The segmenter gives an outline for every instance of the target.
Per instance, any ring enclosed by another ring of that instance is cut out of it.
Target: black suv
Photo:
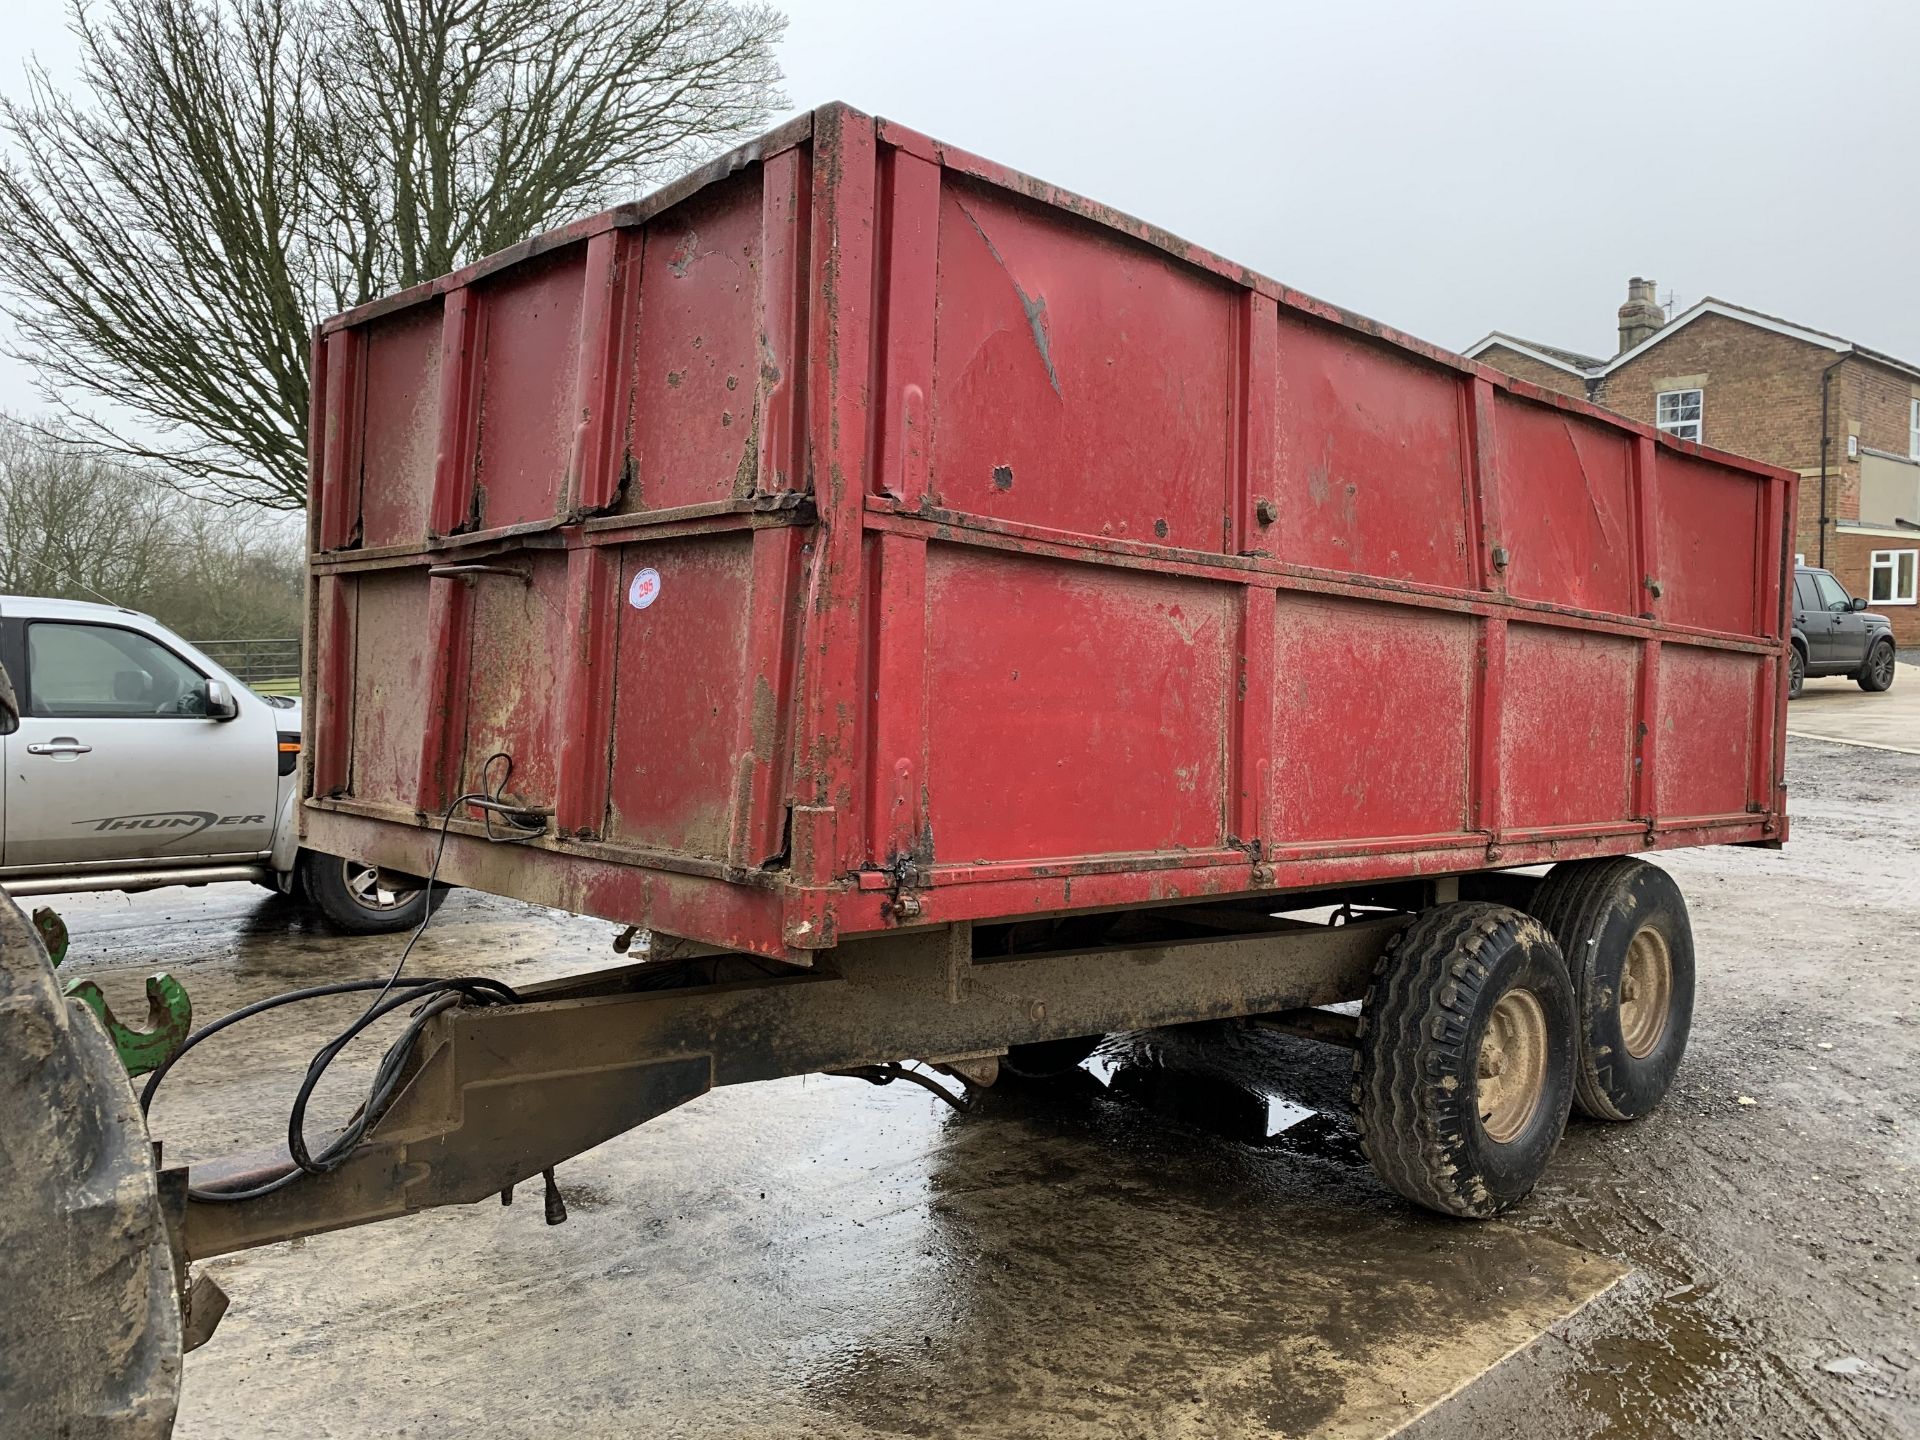
[[[1889,689],[1895,673],[1895,647],[1888,618],[1866,611],[1866,599],[1852,597],[1828,570],[1798,565],[1795,574],[1789,696],[1798,697],[1807,676],[1849,675],[1864,689],[1876,692]]]

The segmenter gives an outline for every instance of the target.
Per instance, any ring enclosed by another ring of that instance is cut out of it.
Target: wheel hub
[[[1653,927],[1642,927],[1630,942],[1620,985],[1618,1009],[1623,1041],[1628,1054],[1637,1060],[1645,1057],[1656,1048],[1667,1028],[1672,992],[1672,962],[1665,937]]]
[[[404,884],[391,874],[371,865],[347,860],[342,862],[347,890],[361,907],[374,911],[390,911],[407,903],[419,889],[418,884]]]
[[[1544,1007],[1530,991],[1513,988],[1498,1000],[1483,1035],[1477,1060],[1478,1108],[1486,1134],[1497,1143],[1508,1144],[1526,1129],[1540,1103],[1547,1071],[1549,1034]]]

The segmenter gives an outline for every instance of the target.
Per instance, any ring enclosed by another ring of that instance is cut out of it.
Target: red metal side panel
[[[928,757],[927,693],[930,617],[927,600],[928,543],[921,538],[883,533],[869,539],[866,564],[874,585],[869,609],[872,682],[867,730],[875,782],[869,792],[866,822],[869,853],[877,864],[890,868],[906,857],[922,865],[933,863],[933,839],[926,825]]]
[[[421,741],[428,717],[429,674],[433,656],[425,619],[426,583],[418,571],[373,572],[345,582],[354,590],[356,655],[353,671],[350,786],[356,798],[394,803],[413,809]]]
[[[631,387],[633,482],[620,510],[657,510],[753,493],[761,417],[756,402],[762,357],[757,335],[762,207],[760,174],[750,171],[716,185],[652,222],[646,229]]]
[[[611,547],[581,546],[566,551],[567,583],[566,611],[572,626],[566,649],[556,658],[562,713],[554,817],[559,832],[581,839],[599,839],[605,827],[611,778],[609,766],[617,659],[615,615],[624,595],[617,557]]]
[[[949,179],[939,204],[939,308],[934,331],[932,481],[939,505],[1056,530],[1215,551],[1223,547],[1228,506],[1231,290],[1145,246],[1015,197]]]
[[[1754,712],[1755,676],[1766,662],[1757,656],[1669,644],[1661,648],[1661,685],[1655,722],[1661,738],[1655,788],[1656,812],[1661,817],[1686,818],[1745,813],[1749,807],[1753,749],[1758,728]]]
[[[938,256],[943,205],[941,168],[930,160],[883,146],[880,157],[881,193],[879,275],[877,287],[885,299],[878,317],[881,327],[875,393],[875,460],[871,488],[919,508],[927,496],[930,479],[930,394],[933,384]]]
[[[1631,754],[1638,645],[1628,639],[1555,626],[1508,623],[1500,733],[1501,818],[1506,828],[1525,829],[1601,824],[1630,817]]]
[[[1473,622],[1458,614],[1283,592],[1278,597],[1273,691],[1273,839],[1283,846],[1304,841],[1460,833],[1468,824],[1469,695],[1475,654]]]
[[[1018,557],[983,548],[930,545],[925,586],[929,613],[926,686],[931,762],[929,817],[936,857],[959,863],[1220,846],[1224,839],[1226,701],[1233,631],[1229,588],[1135,571]],[[888,675],[883,683],[914,683],[910,675]]]
[[[1662,447],[1658,455],[1651,512],[1658,568],[1651,573],[1662,589],[1653,611],[1666,624],[1741,634],[1761,633],[1766,621],[1758,612],[1762,585],[1756,544],[1766,487],[1750,476]]]
[[[553,519],[560,511],[576,427],[581,312],[586,280],[586,245],[569,247],[493,278],[476,289],[484,326],[484,350],[479,360],[477,470],[479,530]]]
[[[364,330],[365,411],[359,491],[362,545],[368,548],[421,541],[425,536],[438,443],[442,306],[428,303],[373,322]]]
[[[328,336],[324,348],[324,364],[315,379],[324,386],[324,421],[316,437],[322,462],[317,466],[319,486],[313,500],[317,513],[311,526],[318,551],[340,550],[358,544],[359,520],[358,508],[361,422],[364,393],[362,362],[364,347],[361,331],[339,331]]]
[[[1461,385],[1458,377],[1336,327],[1282,313],[1278,371],[1278,461],[1274,483],[1280,516],[1261,545],[1286,563],[1459,588],[1472,584],[1467,518]]]
[[[1632,437],[1562,411],[1503,397],[1497,403],[1496,429],[1499,472],[1524,499],[1503,508],[1500,537],[1509,553],[1505,590],[1511,596],[1591,611],[1629,615],[1639,613],[1640,584],[1632,566]],[[1554,477],[1544,484],[1532,477]]]
[[[482,777],[488,757],[500,751],[514,760],[508,793],[537,804],[551,805],[556,798],[564,689],[558,682],[558,659],[566,654],[573,630],[583,617],[568,616],[566,562],[563,552],[538,551],[504,558],[502,563],[526,568],[532,577],[527,583],[508,575],[482,574],[473,578],[470,602],[472,607],[464,759],[457,781],[463,790],[478,790],[483,783],[499,784],[500,771],[496,768],[484,783]]]
[[[621,547],[618,610],[599,621],[617,628],[610,808],[605,832],[610,841],[721,859],[727,855],[732,813],[745,779],[738,739],[744,716],[763,731],[768,748],[777,723],[770,690],[762,689],[757,711],[753,679],[747,672],[753,562],[751,531]],[[648,568],[659,578],[651,587],[634,602],[636,579]]]
[[[427,574],[424,631],[429,658],[424,697],[425,729],[419,740],[419,769],[415,806],[422,815],[442,814],[457,796],[470,790],[462,771],[469,709],[474,588],[465,574]]]
[[[831,943],[832,918],[827,912],[825,887],[869,859],[861,821],[869,778],[865,767],[862,683],[867,632],[862,616],[865,504],[872,433],[870,403],[874,337],[875,234],[873,220],[877,206],[877,145],[871,119],[836,106],[816,114],[806,267],[808,299],[804,370],[808,445],[806,474],[819,523],[810,543],[798,660],[790,855],[793,880],[814,891],[789,928],[809,944]]]

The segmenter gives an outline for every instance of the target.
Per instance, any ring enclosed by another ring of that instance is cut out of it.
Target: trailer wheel
[[[1662,869],[1631,856],[1563,863],[1554,867],[1536,891],[1531,910],[1554,934],[1566,958],[1579,1002],[1579,1051],[1575,1091],[1575,1105],[1589,1117],[1615,1121],[1633,1120],[1655,1109],[1669,1089],[1687,1044],[1695,986],[1694,957],[1689,917],[1677,884]]]
[[[1573,1093],[1575,1000],[1564,962],[1548,930],[1535,918],[1501,905],[1467,901],[1428,908],[1400,933],[1376,963],[1361,1015],[1354,1093],[1364,1151],[1381,1179],[1401,1195],[1436,1211],[1466,1218],[1488,1218],[1510,1207],[1533,1189],[1563,1133]]]

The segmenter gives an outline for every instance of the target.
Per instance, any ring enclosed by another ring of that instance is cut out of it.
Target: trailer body
[[[375,998],[310,1071],[281,1146],[182,1165],[143,1131],[144,1106],[175,1062],[224,1025],[315,991],[261,1000],[192,1034],[150,1074],[136,1113],[94,1012],[60,991],[35,928],[0,892],[0,1014],[41,1085],[0,1086],[0,1129],[30,1135],[9,1204],[30,1256],[74,1248],[106,1163],[119,1184],[102,1262],[30,1286],[12,1326],[46,1362],[0,1379],[8,1405],[53,1430],[171,1431],[184,1349],[207,1341],[227,1301],[200,1259],[543,1184],[547,1224],[567,1218],[556,1166],[715,1087],[808,1073],[925,1086],[964,1110],[1006,1069],[1031,1081],[1074,1071],[1107,1033],[1218,1019],[1352,1048],[1357,1135],[1385,1185],[1435,1212],[1484,1219],[1524,1200],[1571,1113],[1628,1121],[1658,1106],[1684,1054],[1694,993],[1692,929],[1673,880],[1628,851],[1782,840],[1790,474],[1681,443],[1345,314],[1112,211],[837,104],[809,114],[659,193],[327,322],[316,332],[302,827],[310,848],[654,929],[646,958],[517,989],[491,977],[372,977],[327,988]],[[409,1011],[347,1129],[315,1138],[302,1108],[326,1061],[366,1023]],[[75,1106],[108,1117],[103,1146],[54,1145]],[[20,723],[0,671],[0,735]]]
[[[663,191],[326,322],[315,335],[305,828],[308,845],[424,875],[444,838],[441,879],[787,961],[885,930],[1427,877],[1675,846],[1784,840],[1785,601],[1795,478],[1538,389],[1310,298],[1126,216],[842,105],[816,110]],[[494,753],[512,757],[506,800],[542,817],[543,833],[499,846],[465,805]]]

